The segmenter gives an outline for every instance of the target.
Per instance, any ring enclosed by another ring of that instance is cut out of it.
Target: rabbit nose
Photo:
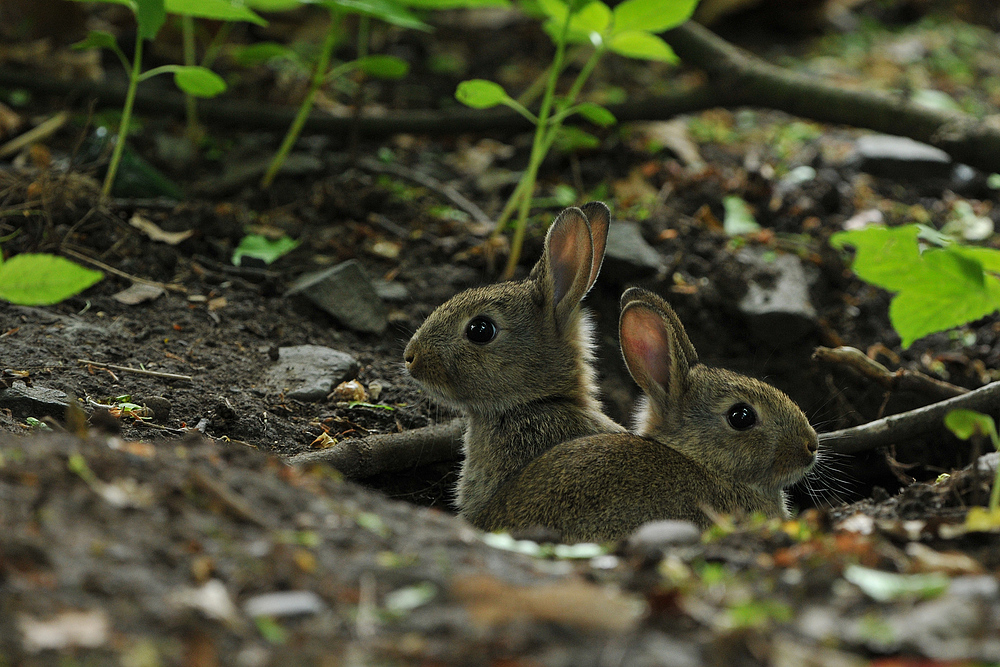
[[[415,360],[416,354],[413,348],[412,344],[408,344],[404,351],[404,363],[408,369],[411,367]]]
[[[818,449],[818,439],[815,435],[807,440],[806,445],[806,450],[811,454],[815,454]]]

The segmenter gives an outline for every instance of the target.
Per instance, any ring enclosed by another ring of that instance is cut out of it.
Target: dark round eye
[[[757,424],[758,418],[757,414],[753,407],[745,403],[740,402],[730,407],[727,412],[727,420],[729,425],[734,429],[738,431],[743,431],[749,429]]]
[[[489,318],[485,316],[477,316],[470,320],[466,326],[465,333],[467,338],[473,343],[482,345],[491,342],[496,336],[499,330],[496,324]]]

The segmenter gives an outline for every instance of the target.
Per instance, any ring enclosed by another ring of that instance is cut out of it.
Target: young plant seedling
[[[186,93],[198,97],[213,97],[226,90],[226,84],[217,74],[203,67],[179,65],[166,65],[142,72],[142,57],[144,42],[154,40],[165,20],[167,11],[165,0],[75,0],[106,2],[123,5],[129,8],[135,16],[137,24],[136,40],[132,60],[128,59],[111,34],[103,31],[93,31],[82,41],[72,46],[77,49],[107,48],[117,55],[128,74],[129,81],[116,140],[100,195],[101,200],[105,200],[110,193],[121,159],[129,129],[137,87],[140,82],[160,74],[173,73],[176,86]],[[169,0],[172,6],[180,8],[195,4],[194,0]]]
[[[511,97],[498,83],[479,79],[460,83],[455,95],[459,102],[474,108],[485,109],[501,104],[510,107],[536,125],[528,167],[505,206],[497,222],[496,233],[500,232],[516,210],[517,215],[510,253],[503,277],[509,280],[518,262],[539,168],[552,146],[566,132],[561,123],[575,113],[602,127],[613,125],[617,121],[609,110],[595,103],[577,101],[584,86],[602,56],[609,52],[632,58],[668,62],[678,61],[672,49],[657,34],[681,24],[690,17],[699,0],[626,0],[612,9],[600,0],[569,0],[539,0],[538,6],[545,15],[544,28],[555,43],[556,51],[546,74],[546,84],[537,115]],[[565,94],[557,95],[556,86],[567,65],[566,50],[570,44],[591,45],[593,52]],[[575,144],[589,136],[577,129]],[[592,146],[598,144],[596,138],[590,137]]]

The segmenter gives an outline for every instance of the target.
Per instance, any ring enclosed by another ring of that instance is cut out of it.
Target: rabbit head
[[[814,463],[818,442],[816,434],[803,413],[787,395],[765,383],[727,370],[711,368],[700,363],[695,350],[674,311],[663,299],[646,290],[632,288],[623,293],[620,323],[620,343],[625,362],[632,376],[645,393],[645,404],[637,416],[636,432],[666,444],[726,478],[747,484],[769,495],[780,494],[782,488],[801,479]]]
[[[520,405],[555,396],[579,397],[582,401],[594,396],[590,320],[579,304],[597,278],[603,259],[611,211],[601,202],[592,202],[581,208],[566,208],[552,224],[545,239],[544,252],[527,279],[465,290],[435,310],[414,334],[403,353],[407,371],[432,395],[469,413],[498,414]]]

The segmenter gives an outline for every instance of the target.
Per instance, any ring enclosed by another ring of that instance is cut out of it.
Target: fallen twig
[[[20,135],[0,146],[0,157],[6,157],[17,153],[27,146],[44,140],[62,128],[70,118],[70,114],[66,111],[62,111],[38,125],[34,128]]]
[[[178,292],[187,292],[186,288],[180,285],[158,282],[142,278],[132,275],[110,266],[86,255],[77,252],[65,246],[61,248],[61,252],[81,260],[99,268],[107,272],[129,280],[133,282],[149,285],[163,289]]]
[[[192,382],[193,378],[190,376],[142,369],[123,366],[90,360],[82,359],[78,359],[79,363],[96,366],[96,367],[116,370],[166,379]]]
[[[993,382],[983,387],[955,397],[920,408],[890,416],[859,426],[819,435],[820,445],[840,453],[857,453],[896,443],[924,434],[938,431],[943,428],[943,418],[949,412],[959,408],[984,412],[1000,418],[1000,382]]]
[[[411,469],[417,466],[440,461],[457,460],[461,454],[462,436],[465,426],[464,419],[457,418],[449,422],[396,433],[371,435],[363,438],[346,439],[327,449],[302,453],[288,459],[289,464],[301,464],[319,461],[328,462],[349,479],[361,479],[381,473]]]
[[[927,395],[936,400],[944,400],[968,393],[968,389],[939,380],[918,371],[902,369],[893,372],[880,363],[872,359],[856,348],[843,346],[837,348],[817,347],[812,358],[828,363],[845,366],[888,390],[895,391],[911,391]]]
[[[469,214],[476,222],[488,226],[487,231],[492,231],[494,223],[479,206],[465,197],[454,188],[428,175],[395,163],[382,163],[370,158],[360,158],[357,163],[363,169],[380,173],[388,173],[411,181],[419,185],[426,187],[445,198],[455,206]]]

